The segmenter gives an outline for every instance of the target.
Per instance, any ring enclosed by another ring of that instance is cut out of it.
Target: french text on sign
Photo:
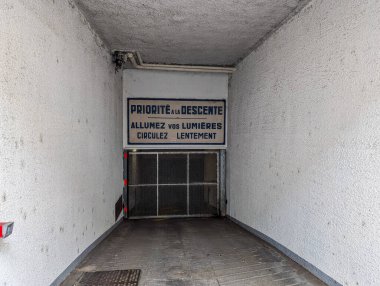
[[[225,140],[226,104],[224,99],[218,100],[177,99],[135,98],[128,98],[128,144],[133,145],[196,145],[225,145]]]

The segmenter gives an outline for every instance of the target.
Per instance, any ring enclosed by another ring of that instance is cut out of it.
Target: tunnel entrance
[[[169,151],[152,151],[130,152],[128,156],[128,183],[127,194],[128,216],[130,218],[173,217],[192,217],[215,216],[219,215],[220,210],[219,161],[219,151],[180,151],[173,150]]]

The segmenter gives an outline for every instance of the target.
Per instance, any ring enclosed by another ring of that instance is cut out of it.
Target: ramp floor
[[[62,284],[63,286],[75,285],[77,280],[84,272],[131,269],[141,269],[140,286],[158,286],[162,285],[183,286],[203,285],[218,286],[231,285],[284,286],[325,285],[308,271],[292,261],[264,242],[227,219],[215,218],[190,218],[186,219],[170,219],[132,220],[124,222],[115,229],[101,244],[96,247]]]

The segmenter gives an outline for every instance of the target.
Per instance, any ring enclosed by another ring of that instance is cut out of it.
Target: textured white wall
[[[102,45],[71,1],[26,1],[2,0],[0,4],[0,221],[15,221],[14,233],[5,240],[0,240],[0,285],[48,285],[88,246],[114,224],[114,205],[122,190],[122,89],[121,74],[115,74],[109,53]]]
[[[124,147],[128,147],[127,128],[127,98],[140,97],[151,98],[170,98],[193,99],[227,99],[228,93],[228,75],[224,74],[199,73],[185,72],[161,71],[138,70],[124,70],[123,77],[123,104],[124,108],[123,125],[124,133],[123,137]],[[180,148],[185,149],[193,148],[200,149],[205,149],[205,147],[194,145],[196,146],[185,145],[184,147],[180,146]],[[173,146],[164,146],[155,145],[153,149],[164,148],[173,148]],[[139,146],[134,145],[132,148],[151,148],[143,145]]]
[[[311,2],[302,12],[281,28],[239,64],[238,70],[232,77],[229,98],[230,115],[228,161],[229,212],[231,216],[271,237],[314,265],[343,285],[380,285],[380,72],[380,2],[363,0],[331,1],[316,0]]]

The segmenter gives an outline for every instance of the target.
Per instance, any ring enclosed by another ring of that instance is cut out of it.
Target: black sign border
[[[141,98],[133,97],[131,98],[127,98],[127,127],[128,145],[163,145],[161,146],[170,145],[198,145],[219,146],[223,145],[224,146],[226,142],[226,100],[224,99],[188,99],[180,98],[182,99],[176,98]],[[156,100],[177,101],[200,101],[219,102],[223,102],[224,112],[224,123],[223,142],[221,143],[131,143],[130,140],[130,129],[129,122],[130,118],[129,109],[129,104],[130,100]]]

